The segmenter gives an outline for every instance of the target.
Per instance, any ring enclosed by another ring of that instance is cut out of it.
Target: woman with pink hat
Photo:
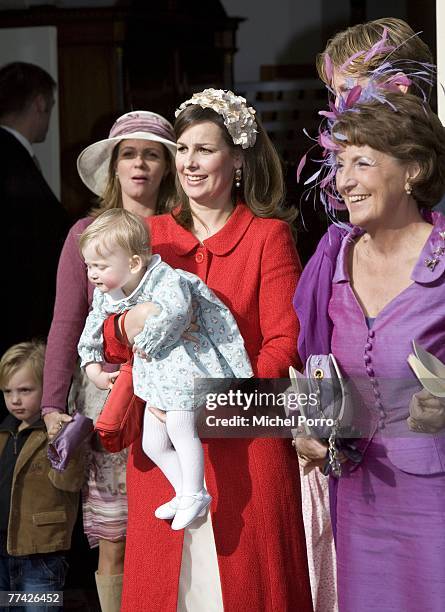
[[[77,346],[90,306],[94,287],[88,281],[84,263],[78,248],[78,237],[97,216],[106,210],[121,207],[144,218],[164,211],[175,195],[174,176],[175,136],[171,125],[163,116],[147,111],[134,111],[119,117],[111,129],[109,137],[87,147],[79,156],[77,164],[80,177],[90,190],[100,197],[98,206],[71,228],[62,251],[58,267],[56,300],[53,319],[48,338],[45,365],[42,411],[50,439],[56,435],[64,422],[70,421],[72,417],[65,413],[68,395],[68,404],[88,416],[96,420],[108,392],[99,390],[77,369]],[[85,532],[91,547],[99,546],[99,560],[96,583],[103,612],[117,612],[120,608],[127,517],[126,472],[127,451],[112,455],[93,445],[88,451],[88,470],[83,492],[83,519]],[[110,366],[110,385],[115,373]]]

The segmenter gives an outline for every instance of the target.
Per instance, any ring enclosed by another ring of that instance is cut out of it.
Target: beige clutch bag
[[[410,354],[408,358],[408,362],[412,369],[424,388],[433,395],[437,397],[445,397],[445,365],[436,357],[424,349],[413,340],[412,344],[414,350],[414,354]]]

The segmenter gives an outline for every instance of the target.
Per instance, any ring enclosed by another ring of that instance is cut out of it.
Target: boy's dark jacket
[[[17,458],[13,476],[7,542],[7,550],[10,555],[16,556],[54,552],[69,549],[71,544],[71,537],[78,510],[79,491],[83,483],[84,475],[83,453],[81,451],[72,459],[65,472],[58,472],[52,469],[47,456],[48,439],[43,421],[38,421],[33,427]],[[0,457],[3,452],[8,439],[14,433],[11,427],[12,420],[7,417],[0,425]]]

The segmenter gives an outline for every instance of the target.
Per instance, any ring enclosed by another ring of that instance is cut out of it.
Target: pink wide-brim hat
[[[175,134],[170,122],[160,115],[149,111],[132,111],[118,118],[112,127],[108,138],[94,143],[83,150],[77,160],[77,169],[82,180],[89,189],[98,196],[103,196],[108,180],[109,165],[113,149],[117,143],[125,139],[137,139],[158,142],[164,145],[172,156],[174,162],[176,151]]]

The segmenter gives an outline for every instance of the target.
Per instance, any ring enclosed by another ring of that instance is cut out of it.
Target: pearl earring
[[[407,182],[404,187],[405,191],[408,196],[412,194],[412,187],[410,183],[408,182]]]
[[[242,172],[241,168],[237,168],[239,169],[236,169],[234,179],[235,177],[235,187],[240,189],[242,176]]]

